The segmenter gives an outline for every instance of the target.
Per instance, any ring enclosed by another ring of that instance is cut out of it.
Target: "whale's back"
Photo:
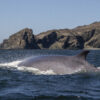
[[[38,68],[38,69],[43,71],[52,70],[54,72],[60,74],[58,73],[63,74],[67,74],[72,72],[76,70],[76,71],[79,70],[86,69],[84,70],[91,69],[95,69],[93,66],[86,61],[86,57],[88,53],[88,51],[85,51],[76,56],[42,56],[34,58],[29,58],[31,59],[26,60],[19,64],[19,66],[23,66],[30,67]]]

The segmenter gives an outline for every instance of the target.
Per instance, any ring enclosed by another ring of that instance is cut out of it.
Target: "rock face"
[[[90,48],[100,48],[100,29],[95,29],[95,30],[92,34],[94,35],[85,43],[85,47]]]
[[[96,48],[100,48],[100,22],[97,22],[93,23],[89,25],[80,26],[73,29],[66,29],[54,30],[50,30],[46,32],[43,32],[37,35],[33,35],[33,33],[31,29],[26,28],[20,31],[9,37],[9,39],[4,40],[2,44],[0,46],[1,49],[80,49],[89,48],[87,49]]]
[[[94,23],[93,23],[89,25],[81,26],[74,29],[72,30],[76,31],[77,35],[78,34],[83,38],[84,42],[84,48],[90,48],[88,49],[96,48],[100,48],[100,22],[96,22]]]
[[[17,33],[16,33],[13,35],[9,37],[9,39],[4,40],[2,44],[1,43],[1,48],[4,49],[36,49],[40,48],[37,46],[35,38],[31,29],[26,28],[22,30]]]
[[[39,47],[43,49],[47,48],[50,49],[82,49],[84,46],[84,41],[82,37],[74,33],[72,33],[72,31],[67,29],[65,30],[53,30],[42,33],[36,36],[37,40],[37,43]]]
[[[37,37],[37,43],[40,48],[49,48],[57,39],[57,33],[55,32],[51,32],[51,33],[42,37],[40,35],[40,38]]]

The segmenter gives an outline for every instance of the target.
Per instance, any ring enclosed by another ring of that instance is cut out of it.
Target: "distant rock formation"
[[[15,34],[10,36],[9,39],[4,40],[0,47],[3,49],[39,49],[38,45],[36,43],[35,36],[33,34],[32,30],[27,28],[24,29],[16,33]]]
[[[32,29],[30,29],[26,28],[16,33],[9,37],[9,39],[4,40],[2,44],[1,42],[0,48],[3,49],[87,49],[100,48],[100,22],[97,22],[93,23],[89,25],[80,26],[73,29],[64,29],[54,30],[50,30],[46,32],[43,32],[37,35],[33,35]]]
[[[83,38],[84,42],[84,48],[88,48],[91,49],[96,48],[100,48],[100,22],[96,22],[94,23],[93,23],[89,25],[81,26],[74,29],[72,30],[76,31],[77,35],[78,34]]]
[[[52,49],[83,49],[84,45],[84,43],[83,45],[84,41],[82,37],[71,32],[71,30],[66,29],[64,30],[53,30],[45,32],[42,33],[36,36],[37,40],[37,43],[40,48],[45,49],[45,48]]]

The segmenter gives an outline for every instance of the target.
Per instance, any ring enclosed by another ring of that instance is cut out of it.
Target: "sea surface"
[[[81,73],[76,73],[65,75],[55,75],[48,73],[43,72],[35,70],[31,68],[19,67],[18,64],[24,60],[31,57],[35,57],[43,55],[75,55],[82,51],[80,50],[0,50],[0,100],[100,100],[100,72],[93,72],[89,73],[85,72]],[[96,67],[100,67],[100,50],[91,50],[88,56],[87,57],[88,62],[96,66]]]

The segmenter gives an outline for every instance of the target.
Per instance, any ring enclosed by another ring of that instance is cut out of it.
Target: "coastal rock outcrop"
[[[42,49],[49,48],[57,39],[57,33],[55,32],[50,32],[49,34],[45,34],[43,37],[43,35],[41,36],[42,35],[37,36],[37,42],[38,46]]]
[[[83,38],[84,42],[84,48],[89,49],[93,49],[97,48],[95,49],[100,48],[100,22],[95,22],[89,25],[86,25],[78,27],[74,29],[73,30]]]
[[[63,29],[55,30],[51,30],[44,32],[41,33],[37,35],[34,35],[32,29],[26,28],[10,36],[9,39],[4,40],[3,43],[0,44],[0,49],[83,49],[100,48],[100,22],[96,22],[94,23],[93,23],[89,25],[79,26],[73,29]]]
[[[88,48],[100,48],[100,29],[95,29],[95,31],[92,37],[85,43],[85,47]]]
[[[2,49],[38,49],[39,48],[36,43],[35,36],[33,35],[33,31],[30,29],[26,28],[10,36],[9,39],[5,39],[1,45],[0,46]]]
[[[82,45],[84,45],[84,41],[83,41],[82,37],[72,32],[71,30],[67,29],[63,30],[65,29],[60,29],[62,30],[51,30],[46,32],[40,33],[40,34],[36,36],[37,40],[37,42],[38,46],[42,49],[47,49],[45,48],[52,49],[81,49],[85,46]]]

